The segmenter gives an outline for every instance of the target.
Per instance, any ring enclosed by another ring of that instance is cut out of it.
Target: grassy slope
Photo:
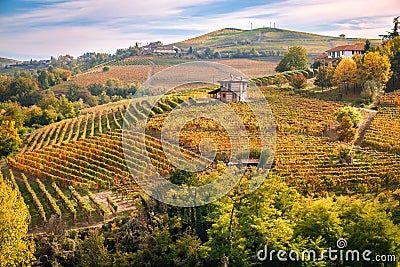
[[[357,41],[357,39],[351,38],[342,39],[338,37],[323,36],[321,35],[286,30],[273,28],[260,28],[258,29],[250,30],[228,29],[224,29],[216,31],[175,44],[179,47],[186,49],[192,46],[193,48],[202,49],[209,47],[217,51],[230,52],[236,52],[238,49],[249,50],[253,48],[260,51],[268,51],[272,50],[277,51],[284,51],[290,46],[294,46],[299,45],[303,46],[308,50],[310,54],[318,54],[332,47],[345,44],[353,43]],[[245,45],[246,41],[251,43]]]

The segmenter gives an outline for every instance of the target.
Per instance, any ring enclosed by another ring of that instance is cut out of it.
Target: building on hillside
[[[178,47],[171,45],[155,45],[151,44],[142,47],[142,53],[145,54],[151,54],[155,53],[162,54],[175,54],[180,52],[181,51]]]
[[[345,34],[341,34],[338,36],[342,39],[345,39],[346,37],[346,35]]]
[[[324,61],[326,63],[331,63],[334,65],[336,65],[337,60],[341,58],[342,57],[351,57],[355,55],[356,54],[360,54],[360,55],[364,53],[364,44],[354,44],[350,45],[344,45],[335,47],[326,51],[321,55],[314,58],[314,60]]]
[[[234,77],[232,74],[230,78],[219,81],[218,81],[220,84],[220,88],[219,88],[208,93],[209,94],[211,98],[221,100],[219,101],[226,102],[231,102],[246,101],[247,93],[248,80],[244,79],[242,78],[244,77]]]

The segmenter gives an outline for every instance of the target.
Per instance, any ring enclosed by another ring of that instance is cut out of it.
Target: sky
[[[67,54],[76,57],[86,52],[98,52],[115,53],[116,49],[132,46],[137,42],[146,43],[159,40],[166,44],[184,40],[222,28],[233,28],[246,29],[264,27],[274,23],[279,28],[335,36],[344,33],[347,37],[376,38],[393,27],[392,19],[400,14],[400,0],[285,0],[281,1],[271,0],[256,1],[252,0],[68,0],[0,0],[0,57],[4,57],[22,60],[35,59],[48,59],[52,56],[56,57]]]

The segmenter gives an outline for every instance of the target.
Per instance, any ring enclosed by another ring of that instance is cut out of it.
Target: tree
[[[250,266],[254,261],[254,253],[264,248],[268,241],[268,250],[276,249],[277,250],[282,249],[287,246],[293,234],[289,218],[294,206],[298,205],[299,195],[295,190],[291,189],[278,177],[267,177],[263,185],[251,194],[248,190],[250,179],[249,175],[245,175],[236,187],[229,193],[220,200],[214,203],[215,209],[208,215],[208,219],[212,224],[208,231],[208,239],[201,248],[202,256],[210,262],[206,266]],[[272,264],[270,266],[281,266]]]
[[[67,96],[68,100],[73,101],[77,101],[79,99],[78,94],[79,92],[83,90],[83,87],[80,86],[76,84],[70,84],[68,87],[68,91]]]
[[[306,87],[307,85],[307,81],[306,77],[302,74],[296,74],[298,75],[293,75],[290,80],[289,84],[293,87],[297,89],[301,89]]]
[[[88,236],[84,240],[80,245],[78,249],[79,253],[78,258],[79,266],[108,266],[110,261],[107,248],[104,245],[104,238],[102,234],[97,230],[89,230]]]
[[[361,72],[361,76],[364,81],[370,80],[374,80],[384,86],[390,78],[391,74],[390,69],[391,68],[390,59],[385,55],[380,55],[379,52],[370,52],[364,55],[362,67]]]
[[[337,149],[336,154],[337,152],[337,157],[338,157],[341,163],[343,163],[352,164],[353,158],[353,153],[351,147],[352,146],[341,144]]]
[[[340,85],[344,85],[347,95],[348,91],[349,85],[356,82],[357,76],[357,66],[355,62],[352,58],[342,58],[339,63],[335,70],[334,77],[335,82]]]
[[[14,152],[17,152],[19,149],[20,144],[21,146],[22,141],[19,136],[16,128],[15,127],[15,122],[13,121],[3,121],[0,127],[0,157],[5,157],[9,155]]]
[[[104,66],[103,69],[104,72],[106,72],[110,70],[109,66]]]
[[[400,16],[398,16],[393,19],[393,29],[386,34],[382,35],[379,35],[382,37],[383,41],[392,40],[394,38],[399,36],[399,27],[400,29],[399,22]]]
[[[314,82],[314,85],[321,87],[321,88],[323,92],[324,88],[329,88],[333,86],[334,86],[335,82],[333,77],[334,75],[335,70],[331,63],[329,63],[328,66],[319,66],[318,68],[318,72],[316,76],[316,78]]]
[[[384,47],[386,51],[390,58],[391,67],[392,75],[393,86],[395,85],[395,81],[399,79],[400,77],[400,37],[398,36],[387,42],[386,43]]]
[[[44,71],[41,71],[38,77],[38,83],[40,88],[43,89],[48,89],[49,87],[49,75],[47,71],[46,70],[42,70]]]
[[[353,141],[355,138],[356,134],[356,130],[353,126],[353,123],[350,117],[346,115],[342,119],[342,121],[340,125],[340,129],[338,132],[339,140],[342,141],[349,143]]]
[[[11,100],[17,101],[23,106],[28,106],[36,104],[42,97],[39,91],[39,89],[36,83],[29,78],[19,76],[12,81],[9,87],[9,88],[11,95]]]
[[[343,230],[340,217],[339,209],[332,198],[322,198],[324,199],[313,200],[307,199],[298,215],[299,219],[295,229],[295,235],[306,237],[316,241],[320,238],[322,238],[325,246],[327,247],[331,244],[335,243],[337,239],[342,237]]]
[[[68,118],[72,118],[75,117],[75,112],[73,103],[69,101],[68,100],[65,96],[61,96],[59,100],[58,99],[57,111],[59,114],[60,119]]]
[[[364,53],[370,52],[369,51],[371,47],[371,43],[369,39],[367,39],[365,43],[364,49]]]
[[[34,258],[33,254],[34,250],[34,243],[26,237],[30,221],[30,216],[29,211],[20,193],[18,188],[14,188],[4,180],[0,172],[0,252],[0,266],[27,266]]]
[[[378,202],[355,200],[357,201],[351,200],[344,201],[338,200],[342,207],[343,228],[347,236],[348,244],[351,244],[352,248],[361,251],[369,250],[373,251],[374,255],[396,255],[396,260],[400,255],[400,244],[399,227],[393,223],[391,216],[385,209],[385,207]],[[395,262],[384,265],[386,266],[396,266]]]
[[[287,82],[287,80],[284,75],[280,74],[277,75],[273,78],[272,83],[278,87],[279,88],[281,88],[282,85]]]
[[[384,91],[381,84],[375,80],[367,80],[363,85],[360,97],[363,102],[368,104],[371,103],[375,102],[378,98]]]
[[[294,70],[299,70],[306,69],[308,60],[307,53],[306,49],[300,46],[295,46],[290,48],[288,48],[290,49],[286,52],[276,68],[276,71],[280,72]]]
[[[350,117],[350,118],[353,123],[353,127],[358,128],[360,121],[361,123],[362,117],[360,111],[355,108],[351,107],[345,107],[343,108],[342,108],[335,113],[336,118],[338,122],[342,122],[343,117],[346,116]]]

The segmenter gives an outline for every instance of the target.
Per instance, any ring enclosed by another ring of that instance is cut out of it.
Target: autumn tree
[[[0,266],[27,266],[34,258],[33,254],[34,250],[34,243],[30,240],[27,237],[28,226],[30,222],[30,216],[29,211],[18,189],[13,187],[11,184],[5,181],[0,172],[0,252]]]
[[[9,155],[14,152],[18,151],[22,141],[19,136],[16,128],[15,127],[15,122],[13,121],[3,121],[1,125],[0,126],[0,157],[5,157]]]
[[[342,58],[339,63],[335,70],[334,77],[334,79],[337,84],[342,85],[345,89],[347,94],[350,85],[356,82],[357,74],[357,66],[355,62],[352,58]]]
[[[298,75],[293,75],[290,80],[289,84],[293,87],[297,89],[301,89],[306,87],[307,85],[307,78],[302,74],[296,74]]]
[[[391,67],[392,75],[392,84],[394,88],[395,86],[395,82],[399,80],[400,78],[400,37],[398,36],[393,38],[393,39],[386,42],[384,47],[386,51],[390,58]]]
[[[361,72],[361,76],[364,81],[372,80],[377,82],[384,86],[390,78],[391,74],[390,70],[391,66],[389,57],[386,55],[382,55],[378,52],[369,52],[363,56],[363,62]]]
[[[339,140],[342,141],[349,143],[353,141],[355,138],[356,134],[356,130],[353,126],[353,123],[350,117],[346,115],[342,119],[338,133]]]
[[[296,46],[289,48],[289,49],[284,55],[282,59],[279,63],[276,68],[276,71],[280,72],[294,70],[299,70],[306,69],[308,60],[307,53],[306,49],[300,46]]]
[[[353,123],[353,127],[358,128],[359,125],[362,119],[362,115],[361,115],[360,111],[353,107],[346,107],[342,108],[335,113],[336,119],[338,122],[342,122],[343,118],[344,117],[346,116],[350,117],[350,118]]]
[[[335,70],[331,63],[329,63],[328,66],[319,66],[315,81],[314,80],[314,85],[321,87],[323,93],[324,89],[325,88],[330,88],[335,85],[335,81],[333,77],[335,72]]]

